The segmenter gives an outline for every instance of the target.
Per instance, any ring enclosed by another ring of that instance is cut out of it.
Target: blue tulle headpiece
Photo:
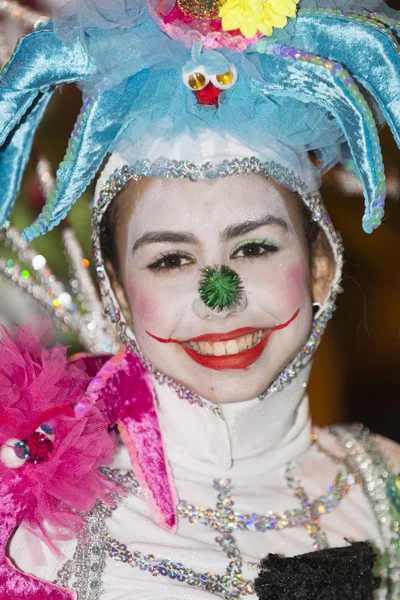
[[[365,198],[364,230],[370,232],[380,224],[384,212],[385,178],[377,129],[387,122],[400,147],[400,66],[398,13],[378,0],[351,1],[331,0],[280,0],[274,2],[275,12],[269,10],[267,1],[256,15],[240,14],[237,0],[226,0],[221,9],[210,0],[110,0],[72,0],[54,15],[54,21],[42,26],[20,41],[0,80],[0,170],[3,190],[0,202],[0,225],[4,222],[12,208],[29,155],[34,134],[56,85],[75,82],[83,91],[84,101],[63,161],[58,168],[55,188],[35,223],[24,232],[29,241],[57,225],[93,179],[108,153],[119,153],[128,164],[165,158],[213,163],[234,158],[232,148],[243,147],[250,155],[283,167],[311,193],[319,187],[321,174],[339,161],[350,162],[363,183]],[[210,145],[206,139],[218,141]]]

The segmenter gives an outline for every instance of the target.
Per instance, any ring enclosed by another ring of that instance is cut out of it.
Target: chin
[[[253,399],[265,391],[270,382],[259,384],[258,386],[254,386],[254,381],[252,386],[244,385],[242,381],[240,385],[232,381],[230,385],[225,384],[221,386],[216,385],[210,391],[210,388],[204,389],[199,388],[196,391],[201,397],[216,404],[220,404],[241,402]]]
[[[230,370],[215,371],[199,366],[191,364],[185,371],[181,368],[179,374],[175,371],[175,375],[168,373],[168,375],[191,389],[204,399],[217,404],[239,402],[253,399],[265,391],[281,371],[281,367],[269,365],[267,367],[264,360],[260,364],[256,364],[247,369],[239,370],[234,369]]]

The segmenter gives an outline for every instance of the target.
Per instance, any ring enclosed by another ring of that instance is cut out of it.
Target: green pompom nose
[[[218,268],[206,267],[201,271],[202,275],[200,280],[199,289],[199,293],[202,300],[209,308],[219,311],[227,310],[235,308],[240,301],[243,292],[243,288],[241,284],[241,280],[238,274],[227,266],[222,265]]]

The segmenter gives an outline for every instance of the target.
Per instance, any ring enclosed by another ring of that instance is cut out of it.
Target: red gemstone
[[[35,464],[43,462],[47,460],[49,456],[53,449],[53,442],[49,439],[47,435],[37,430],[30,438],[25,441],[25,442],[29,449],[29,456],[27,462]]]
[[[204,88],[200,90],[195,92],[197,98],[198,104],[208,105],[218,107],[218,99],[220,94],[222,90],[213,85],[210,81]]]

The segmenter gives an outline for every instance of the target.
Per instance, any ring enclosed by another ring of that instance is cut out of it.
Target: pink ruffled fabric
[[[72,408],[81,400],[90,379],[79,362],[67,364],[66,349],[58,345],[47,349],[52,334],[47,321],[39,325],[16,328],[15,342],[3,328],[0,349],[0,447],[11,438],[27,440],[41,424],[49,424],[54,430],[55,437],[52,451],[44,462],[36,464],[27,462],[18,469],[13,469],[0,462],[0,479],[3,483],[14,482],[17,476],[21,482],[21,493],[26,500],[24,519],[33,530],[37,529],[50,538],[74,536],[82,521],[76,511],[89,511],[98,497],[106,500],[108,491],[112,489],[111,485],[97,468],[112,461],[115,448],[115,439],[109,434],[107,415],[99,406],[92,405],[85,415],[77,418]],[[62,529],[61,536],[55,529]]]
[[[128,448],[135,473],[159,524],[171,531],[175,531],[177,522],[177,497],[164,449],[154,394],[148,373],[135,355],[123,348],[117,356],[83,357],[68,362],[65,348],[57,346],[45,349],[52,336],[48,323],[32,327],[17,328],[15,341],[3,329],[0,347],[0,447],[11,438],[27,441],[42,424],[50,425],[54,433],[53,447],[46,460],[35,464],[28,461],[18,468],[10,468],[0,461],[0,600],[75,600],[76,594],[18,571],[5,555],[10,536],[22,521],[57,551],[51,540],[65,539],[76,534],[83,522],[77,513],[89,511],[98,498],[106,500],[114,487],[99,471],[99,467],[110,464],[115,450],[115,439],[110,433],[109,424],[118,424],[122,438]]]

